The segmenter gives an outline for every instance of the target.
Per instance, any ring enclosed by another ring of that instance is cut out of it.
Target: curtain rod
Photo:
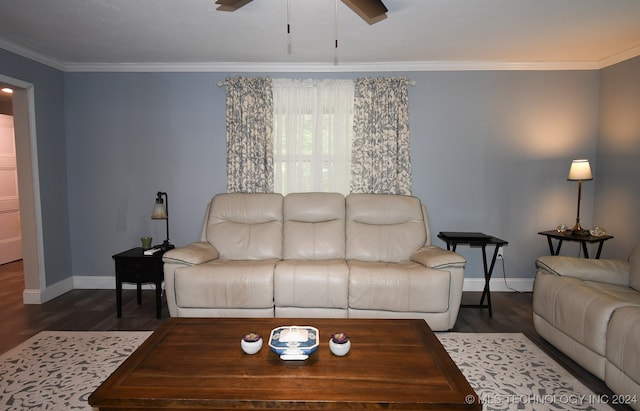
[[[226,81],[219,81],[215,84],[219,87],[222,87],[226,86]],[[414,80],[409,80],[408,79],[407,84],[411,86],[415,86],[416,85],[416,81]]]

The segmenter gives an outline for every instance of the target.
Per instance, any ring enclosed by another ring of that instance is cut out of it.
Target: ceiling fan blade
[[[214,3],[220,5],[215,10],[224,11],[228,11],[232,12],[251,2],[253,0],[216,0]]]
[[[341,1],[350,8],[370,25],[379,22],[387,17],[386,13],[388,10],[381,0],[343,0]]]

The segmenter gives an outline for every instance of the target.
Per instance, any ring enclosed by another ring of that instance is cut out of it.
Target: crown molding
[[[389,72],[459,71],[551,71],[574,70],[598,70],[613,65],[640,55],[640,45],[592,63],[588,61],[528,62],[474,61],[421,61],[375,62],[362,63],[346,62],[287,63],[237,62],[211,63],[207,62],[185,63],[84,63],[64,62],[12,41],[0,37],[0,48],[21,56],[65,72],[231,72],[235,73],[250,72]]]
[[[613,55],[598,61],[598,65],[600,69],[634,58],[640,56],[640,45],[634,47],[619,53]]]
[[[65,71],[65,64],[58,60],[32,49],[2,37],[0,37],[0,48],[21,56],[35,61],[59,70]]]
[[[78,63],[70,63],[65,65],[65,71],[72,72],[258,72],[262,73],[267,72],[411,72],[434,71],[514,71],[532,70],[536,71],[545,70],[596,70],[600,68],[596,62],[512,62],[450,61],[434,62],[426,61],[424,62],[408,62],[334,63],[262,63],[258,62],[198,63],[94,63],[90,64]]]

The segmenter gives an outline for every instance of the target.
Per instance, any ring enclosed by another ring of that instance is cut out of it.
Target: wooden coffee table
[[[482,409],[478,397],[424,320],[332,319],[305,319],[169,318],[89,397],[89,404],[101,410],[142,409],[235,410],[414,410],[435,409],[439,410]],[[319,329],[320,347],[306,361],[283,361],[268,348],[268,337],[273,328],[289,325],[309,325]],[[347,333],[352,341],[351,351],[344,357],[333,356],[327,344],[331,334],[339,331]],[[243,354],[240,345],[241,336],[252,331],[260,332],[265,340],[262,350],[254,355]]]

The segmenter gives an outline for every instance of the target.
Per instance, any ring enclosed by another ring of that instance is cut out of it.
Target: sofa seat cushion
[[[605,357],[607,327],[612,316],[616,309],[627,306],[640,304],[640,296],[633,294],[630,288],[618,285],[584,281],[571,277],[563,277],[543,272],[538,272],[534,285],[533,300],[533,308],[535,313],[539,315],[550,324],[578,342],[584,345],[602,357]]]
[[[606,355],[607,361],[613,365],[634,381],[636,385],[640,384],[640,350],[637,348],[640,347],[640,307],[625,307],[616,310],[611,320],[608,330]]]
[[[266,308],[273,307],[273,274],[277,259],[256,261],[242,261],[218,260],[198,265],[176,268],[174,284],[177,306],[185,308]]]
[[[346,309],[348,305],[349,269],[345,261],[340,259],[332,260],[282,260],[276,265],[274,277],[274,302],[277,307],[330,308]]]
[[[447,311],[449,307],[450,274],[448,271],[431,269],[414,262],[391,263],[385,262],[372,262],[353,260],[348,261],[350,271],[349,282],[349,307],[353,309],[367,310],[365,309],[404,312],[427,312],[434,313]]]

